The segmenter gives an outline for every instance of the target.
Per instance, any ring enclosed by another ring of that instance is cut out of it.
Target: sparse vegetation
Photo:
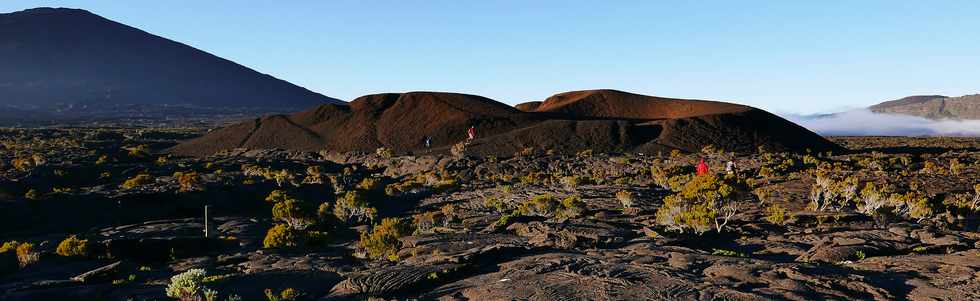
[[[145,296],[147,287],[194,287],[177,300],[242,300],[223,290],[249,283],[244,298],[278,300],[321,298],[327,291],[302,282],[281,283],[268,280],[307,277],[310,269],[335,271],[370,290],[377,275],[411,277],[422,290],[438,287],[448,294],[460,293],[451,283],[465,281],[484,288],[474,277],[493,277],[495,287],[513,290],[517,277],[531,270],[542,276],[542,287],[548,287],[556,274],[590,290],[594,277],[627,284],[632,292],[644,293],[651,280],[712,288],[729,284],[729,274],[760,286],[743,294],[772,290],[772,282],[787,292],[822,300],[856,295],[901,298],[886,288],[909,281],[943,284],[946,292],[959,294],[973,282],[946,281],[973,277],[962,256],[973,256],[977,221],[980,216],[980,155],[980,138],[836,138],[852,147],[852,151],[791,153],[784,150],[733,154],[709,147],[697,152],[632,153],[628,150],[570,152],[566,149],[533,148],[495,157],[478,155],[488,151],[479,139],[465,158],[453,161],[444,148],[385,159],[373,150],[340,154],[237,149],[204,158],[155,154],[140,158],[129,156],[128,147],[146,144],[161,150],[167,143],[156,137],[145,140],[136,134],[90,141],[48,137],[74,131],[87,135],[92,129],[0,129],[0,201],[9,225],[7,240],[0,248],[0,273],[22,294],[68,289],[36,286],[44,280],[65,279],[120,261],[124,263],[75,286],[111,289],[114,296]],[[209,231],[217,227],[217,237],[202,238],[203,206],[209,206]],[[694,167],[702,156],[717,174],[697,177]],[[167,281],[191,267],[207,267],[208,274]],[[739,162],[735,172],[720,174],[728,159]],[[917,272],[893,278],[896,266]],[[646,268],[619,270],[620,263],[636,263]],[[397,297],[416,298],[415,288],[398,293]],[[857,272],[858,278],[836,277],[840,272]],[[77,229],[77,236],[67,237],[60,229]],[[705,273],[689,274],[692,265]]]

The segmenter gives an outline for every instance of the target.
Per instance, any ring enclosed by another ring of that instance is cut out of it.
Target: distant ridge
[[[440,92],[416,92],[367,95],[359,98],[346,105],[323,105],[295,114],[264,117],[222,128],[202,137],[185,142],[173,148],[172,152],[181,155],[203,156],[237,148],[260,149],[278,148],[307,151],[326,150],[340,152],[356,151],[371,152],[380,147],[386,147],[398,153],[425,151],[424,142],[426,136],[432,137],[434,151],[445,152],[451,145],[464,140],[468,127],[475,126],[478,138],[467,149],[473,154],[509,155],[526,148],[572,152],[588,149],[604,152],[622,151],[647,153],[672,150],[697,151],[709,144],[726,151],[750,152],[763,145],[771,149],[810,150],[815,151],[836,150],[840,147],[806,129],[767,112],[746,106],[720,102],[661,98],[610,90],[588,90],[558,94],[545,101],[533,112],[525,112],[482,96]]]
[[[980,94],[955,97],[950,97],[938,95],[930,95],[912,96],[890,101],[883,102],[869,107],[872,112],[915,116],[934,119],[980,120]]]
[[[42,109],[53,107],[63,110],[77,110],[94,107],[112,107],[116,105],[182,105],[204,107],[299,109],[326,103],[344,103],[339,100],[322,95],[194,48],[104,18],[84,10],[63,8],[37,8],[0,15],[0,84],[0,105]]]

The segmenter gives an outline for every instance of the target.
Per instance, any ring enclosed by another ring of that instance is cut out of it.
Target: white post
[[[210,205],[206,205],[204,209],[204,234],[205,238],[208,238],[215,237],[217,233],[216,229],[212,228],[214,227],[210,217],[209,210],[210,212]]]

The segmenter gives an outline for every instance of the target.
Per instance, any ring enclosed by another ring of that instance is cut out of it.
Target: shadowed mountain
[[[84,10],[59,8],[39,8],[0,15],[0,84],[0,105],[49,110],[55,107],[59,113],[84,115],[86,110],[109,108],[120,105],[170,106],[252,108],[267,108],[295,110],[325,103],[343,103],[339,100],[327,97],[208,53],[104,18]]]
[[[762,145],[772,149],[815,150],[838,150],[839,146],[797,125],[764,111],[745,106],[720,102],[659,98],[611,90],[566,92],[549,98],[533,112],[525,112],[481,96],[436,92],[418,92],[383,94],[363,96],[345,105],[322,105],[300,113],[264,117],[218,129],[207,135],[181,144],[172,149],[174,153],[184,155],[208,155],[223,150],[277,148],[308,151],[327,150],[340,152],[355,151],[371,152],[380,147],[386,147],[399,153],[423,151],[425,136],[431,136],[436,151],[445,151],[452,145],[465,139],[467,128],[475,126],[478,138],[467,149],[474,154],[509,155],[526,148],[572,152],[579,150],[649,152],[674,150],[696,151],[709,144],[726,151],[749,152]]]

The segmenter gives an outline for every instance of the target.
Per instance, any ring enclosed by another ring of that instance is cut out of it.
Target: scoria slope
[[[525,149],[552,150],[563,152],[575,152],[588,149],[607,152],[653,152],[674,150],[695,151],[709,145],[729,151],[743,152],[754,151],[759,145],[774,149],[785,149],[822,151],[840,149],[837,145],[799,126],[767,112],[746,106],[722,102],[660,98],[610,90],[592,90],[558,94],[545,101],[535,110],[526,112],[484,97],[457,93],[427,92],[394,93],[363,96],[346,105],[323,105],[297,114],[270,116],[227,127],[173,148],[173,152],[183,155],[208,155],[219,151],[238,148],[261,149],[278,148],[307,151],[326,150],[336,152],[371,152],[382,146],[399,153],[426,151],[446,152],[452,145],[465,140],[467,128],[476,127],[477,139],[468,144],[468,152],[477,155],[510,155]],[[432,150],[424,149],[425,137],[432,137]]]

